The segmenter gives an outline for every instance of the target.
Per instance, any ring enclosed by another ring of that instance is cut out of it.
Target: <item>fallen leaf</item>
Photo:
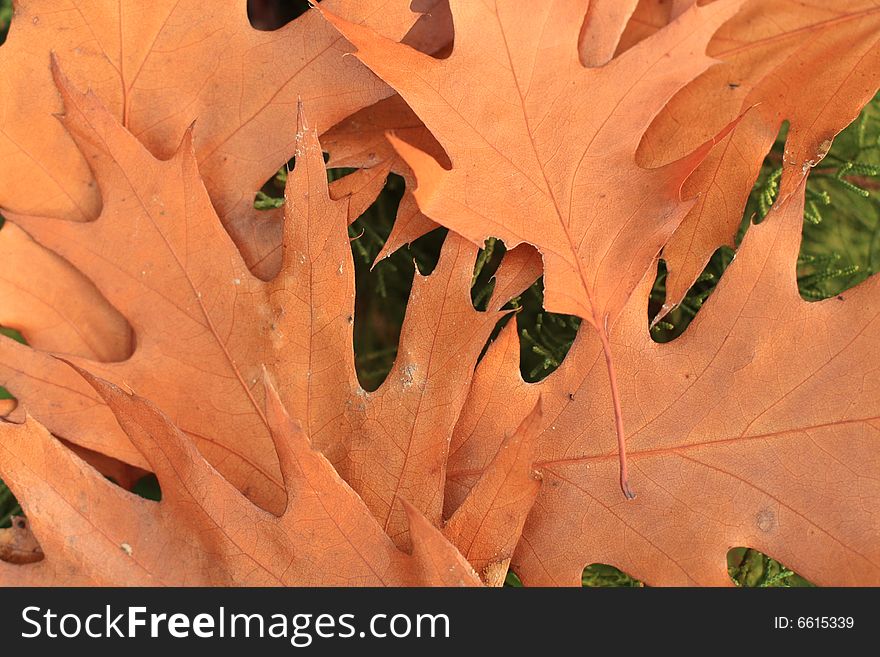
[[[437,224],[421,212],[413,194],[416,182],[413,172],[393,147],[387,137],[389,133],[424,152],[431,153],[438,161],[447,162],[446,154],[421,121],[399,95],[394,95],[356,113],[328,131],[322,138],[322,144],[330,154],[328,167],[343,167],[388,169],[402,176],[405,182],[405,191],[397,211],[391,232],[376,259],[377,262],[437,228]]]
[[[356,55],[401,95],[440,143],[451,160],[452,169],[444,169],[433,157],[397,138],[392,141],[417,177],[416,201],[424,214],[478,244],[495,235],[512,247],[524,242],[538,247],[545,267],[545,307],[550,311],[580,316],[593,325],[603,340],[611,388],[616,391],[613,361],[607,342],[608,331],[633,290],[690,207],[679,195],[683,182],[710,150],[712,140],[672,164],[648,171],[635,164],[635,152],[643,132],[672,95],[713,63],[703,52],[713,32],[740,7],[741,0],[723,1],[685,12],[680,19],[603,66],[585,69],[577,52],[586,15],[583,2],[572,0],[544,3],[524,13],[521,2],[499,0],[493,4],[451,0],[456,42],[449,58],[438,60],[341,18],[322,6],[317,9],[357,47]],[[627,497],[633,496],[626,482],[623,427],[616,393],[612,402],[618,423],[621,460],[621,487]]]
[[[653,276],[647,276],[612,333],[626,420],[631,429],[628,448],[639,498],[624,504],[614,487],[615,439],[613,424],[600,412],[608,404],[599,339],[583,328],[562,365],[541,383],[525,384],[519,376],[517,341],[511,326],[493,346],[480,366],[450,449],[446,513],[451,513],[496,451],[501,436],[513,429],[539,393],[544,401],[536,465],[543,475],[543,485],[511,567],[529,585],[579,585],[583,567],[595,562],[612,564],[650,585],[730,585],[725,556],[732,546],[749,546],[769,555],[818,585],[867,585],[880,583],[880,476],[880,379],[876,375],[880,356],[880,277],[875,276],[838,299],[809,303],[799,296],[795,267],[801,237],[805,176],[794,166],[786,176],[796,187],[760,225],[752,226],[718,286],[684,334],[670,343],[654,343],[646,323],[646,304]]]
[[[713,135],[735,117],[746,111],[741,123],[709,155],[685,185],[684,194],[700,198],[662,251],[668,267],[664,313],[678,305],[719,246],[732,245],[748,198],[764,160],[785,120],[789,124],[784,163],[801,168],[815,167],[826,155],[836,134],[853,121],[880,86],[880,9],[873,0],[847,0],[831,3],[820,0],[752,0],[715,34],[706,52],[721,61],[677,94],[652,124],[639,148],[638,161],[645,166],[660,166],[683,155]]]
[[[101,361],[125,360],[133,349],[131,330],[125,319],[102,297],[93,284],[60,257],[36,243],[20,228],[9,222],[0,231],[0,261],[4,262],[0,274],[0,325],[18,330],[25,334],[30,345],[41,350],[86,357]]]
[[[313,444],[326,454],[399,545],[408,547],[410,523],[401,499],[406,499],[435,526],[440,526],[448,444],[479,355],[501,313],[495,309],[530,285],[541,272],[536,251],[526,246],[509,252],[496,275],[493,310],[475,311],[469,294],[477,247],[450,235],[435,271],[428,277],[416,274],[393,370],[382,386],[371,393],[361,388],[355,374],[352,341],[354,290],[352,255],[347,235],[350,198],[330,199],[318,136],[300,111],[297,167],[288,176],[283,267],[278,277],[266,283],[251,275],[214,213],[198,174],[196,160],[188,137],[171,160],[157,161],[103,107],[94,94],[81,94],[59,75],[67,109],[64,122],[92,164],[104,196],[104,212],[96,221],[83,223],[10,215],[11,220],[80,269],[132,325],[137,343],[133,355],[123,362],[102,363],[78,357],[70,359],[108,380],[146,396],[163,409],[228,481],[265,509],[280,513],[285,497],[257,382],[265,365],[293,416],[300,419]],[[100,398],[68,368],[50,356],[6,339],[0,341],[0,380],[54,435],[141,468],[149,467]]]
[[[351,488],[341,480],[328,461],[311,447],[303,430],[288,417],[276,394],[269,390],[266,412],[279,462],[286,499],[285,508],[276,516],[252,504],[199,454],[191,440],[149,402],[84,373],[158,477],[163,495],[161,502],[146,501],[113,485],[63,446],[32,418],[23,425],[0,424],[0,473],[21,499],[32,529],[46,557],[27,566],[0,562],[0,580],[4,585],[217,586],[329,586],[382,585],[405,586],[475,586],[481,581],[453,545],[409,506],[413,554],[405,554],[396,547]]]
[[[420,120],[399,95],[395,94],[353,114],[322,135],[322,144],[329,153],[328,167],[387,168],[404,177],[405,189],[390,233],[376,259],[376,263],[438,227],[420,211],[412,192],[416,185],[415,175],[387,138],[387,132],[422,151],[429,153],[446,167],[449,161],[442,148]],[[448,56],[453,43],[452,16],[448,0],[425,0],[413,4],[413,9],[423,15],[401,42],[435,57]]]
[[[468,493],[466,498],[451,515],[443,530],[445,536],[460,549],[485,582],[491,586],[500,586],[504,583],[515,547],[519,541],[528,512],[532,507],[540,489],[540,474],[532,470],[535,459],[535,442],[543,412],[539,402],[511,436],[503,441],[492,462],[480,479]]]
[[[15,213],[49,216],[84,221],[99,215],[102,202],[86,161],[53,114],[62,109],[50,72],[50,52],[58,59],[76,86],[92,89],[116,117],[159,158],[171,157],[194,120],[193,142],[199,166],[214,206],[250,265],[265,258],[281,238],[278,224],[252,212],[255,192],[291,157],[295,148],[295,108],[298,98],[308,104],[314,124],[325,130],[352,113],[392,93],[354,58],[343,56],[349,45],[312,10],[275,32],[262,32],[250,27],[244,2],[206,3],[195,0],[122,1],[118,3],[82,3],[71,0],[24,0],[17,2],[8,40],[0,49],[0,92],[4,109],[0,126],[0,177],[17,181],[0,189],[0,207]],[[409,0],[326,0],[325,4],[354,21],[362,21],[399,40],[419,17],[409,9]],[[279,259],[262,263],[261,276],[271,278],[278,270]]]

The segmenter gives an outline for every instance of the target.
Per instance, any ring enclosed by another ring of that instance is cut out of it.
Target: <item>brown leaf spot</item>
[[[775,512],[772,509],[766,508],[757,513],[755,519],[755,524],[759,530],[765,533],[769,533],[775,531],[777,524],[777,520]]]
[[[0,529],[0,561],[20,565],[34,563],[41,561],[44,555],[36,539],[30,531],[25,518],[21,517],[15,517],[12,523],[12,527],[5,529]]]

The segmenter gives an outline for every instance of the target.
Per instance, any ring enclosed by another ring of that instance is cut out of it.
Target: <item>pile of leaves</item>
[[[862,271],[799,257],[805,220],[815,225],[827,194],[806,183],[814,171],[862,198],[880,170],[867,128],[856,128],[856,159],[824,163],[836,136],[855,120],[880,86],[880,12],[873,1],[767,0],[555,0],[551,2],[436,0],[326,0],[273,32],[252,28],[244,4],[122,0],[113,8],[69,1],[21,0],[0,55],[3,113],[0,117],[0,205],[7,220],[0,233],[0,323],[25,339],[0,338],[0,382],[15,399],[0,402],[0,473],[27,515],[0,534],[0,583],[31,585],[500,585],[510,569],[526,585],[580,585],[585,564],[610,563],[651,585],[729,585],[726,555],[731,546],[749,546],[771,555],[819,585],[880,583],[880,278],[866,276],[852,289],[826,299],[827,283]],[[364,377],[362,325],[390,319],[356,285],[354,256],[390,262],[408,243],[440,251],[432,272],[417,267],[389,369]],[[558,341],[536,325],[530,337],[550,375],[522,377],[517,314],[540,278],[546,323],[557,323]],[[387,180],[398,204],[394,226],[374,253],[363,214],[372,204],[388,202]],[[148,472],[158,479],[162,500],[147,500],[130,490]],[[781,158],[768,170],[766,155],[783,139]],[[757,182],[758,207],[741,219]]]

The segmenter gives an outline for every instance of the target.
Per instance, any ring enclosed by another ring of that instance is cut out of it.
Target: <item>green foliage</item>
[[[13,517],[21,514],[21,508],[10,490],[4,484],[0,479],[0,528],[7,528],[11,526],[11,521]]]
[[[588,566],[583,570],[581,581],[583,587],[643,587],[644,584],[616,568],[606,564],[596,563]],[[523,587],[522,583],[518,576],[511,569],[506,577],[505,586],[510,587]]]
[[[0,0],[0,44],[5,41],[13,14],[12,4],[12,0]]]
[[[804,579],[778,562],[756,550],[739,547],[731,550],[728,555],[728,571],[731,578],[736,585],[742,587],[809,587],[814,586]]]
[[[0,336],[8,337],[25,344],[24,339],[19,332],[13,329],[1,326],[0,327]],[[0,400],[8,399],[12,399],[13,397],[6,389],[0,386]],[[0,227],[2,227],[1,223]]]

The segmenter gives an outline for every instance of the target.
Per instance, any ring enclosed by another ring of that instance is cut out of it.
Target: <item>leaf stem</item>
[[[632,499],[636,497],[629,486],[626,451],[626,438],[623,421],[622,410],[616,375],[606,322],[604,328],[598,330],[603,349],[609,380],[615,419],[615,424],[618,446],[620,487],[626,499]]]

